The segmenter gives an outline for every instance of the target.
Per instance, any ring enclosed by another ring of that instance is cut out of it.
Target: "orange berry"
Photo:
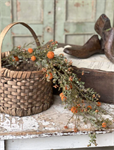
[[[46,78],[49,76],[50,81],[53,77],[52,73],[50,71],[49,75],[47,74],[46,73]]]
[[[61,53],[60,55],[59,53],[59,56],[63,56],[65,55]]]
[[[51,42],[53,42],[53,40],[48,41]]]
[[[65,89],[65,90],[69,90],[72,89],[72,85],[71,83],[68,87],[66,84]]]
[[[34,57],[33,55],[31,58],[32,61],[35,61],[36,59],[35,55]]]
[[[78,112],[77,107],[74,107],[74,105],[71,109],[72,114],[73,113],[77,113]]]
[[[67,98],[63,95],[62,97],[61,95],[61,100],[64,101],[66,101]]]
[[[77,107],[80,107],[80,104],[77,104]]]
[[[97,113],[100,111],[96,110],[94,111]]]
[[[69,81],[73,81],[73,77],[71,75],[69,78]]]
[[[28,52],[31,53],[33,53],[33,49],[32,48],[28,48]]]
[[[82,109],[79,111],[83,112],[85,110]]]
[[[20,49],[21,47],[22,46],[18,46],[16,47]]]
[[[56,43],[52,42],[51,45],[54,45]]]
[[[65,129],[68,129],[68,126],[64,126]]]
[[[103,128],[106,128],[107,124],[106,126],[106,122],[103,122],[102,125]]]
[[[70,84],[70,89],[72,89],[72,84]]]
[[[55,41],[56,44],[59,42]]]
[[[87,108],[91,109],[93,108],[89,105],[88,104]]]
[[[19,59],[16,55],[15,57],[14,55],[15,61],[19,61]]]
[[[65,94],[62,93],[60,93],[60,97],[61,97]]]
[[[78,129],[76,128],[74,128],[74,132],[77,133],[78,131]]]
[[[82,75],[84,75],[84,71],[82,71]]]
[[[69,87],[65,86],[65,90],[68,90],[68,88]]]
[[[49,51],[47,54],[47,56],[49,59],[53,59],[54,57],[54,52],[53,51]]]
[[[97,102],[97,106],[100,107],[101,106],[101,102]]]

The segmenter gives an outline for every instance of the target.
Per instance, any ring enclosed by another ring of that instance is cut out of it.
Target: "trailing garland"
[[[44,72],[44,78],[46,78],[48,82],[52,81],[53,83],[53,87],[56,88],[61,91],[60,96],[61,99],[65,109],[69,109],[72,113],[72,117],[69,120],[64,127],[66,129],[70,128],[68,126],[71,119],[75,116],[76,116],[76,120],[74,124],[74,131],[75,133],[79,131],[78,127],[77,118],[79,115],[83,116],[83,120],[86,124],[88,122],[90,123],[94,126],[96,130],[100,130],[108,128],[112,123],[112,121],[108,119],[105,119],[101,116],[108,113],[101,106],[101,102],[99,102],[100,95],[90,88],[85,88],[84,84],[77,76],[73,71],[72,65],[72,61],[68,61],[67,58],[66,59],[62,53],[58,56],[54,55],[54,51],[57,47],[57,43],[56,41],[54,42],[51,40],[48,45],[42,47],[40,46],[34,49],[30,48],[27,49],[29,50],[24,49],[32,43],[25,45],[22,47],[15,47],[11,50],[9,55],[1,60],[4,61],[8,61],[9,64],[18,67],[19,63],[23,61],[29,62],[32,61],[36,67]],[[89,134],[90,140],[89,145],[87,146],[91,146],[91,142],[92,143],[97,146],[96,139],[96,134],[97,133],[93,132]],[[83,71],[81,75],[84,75]]]

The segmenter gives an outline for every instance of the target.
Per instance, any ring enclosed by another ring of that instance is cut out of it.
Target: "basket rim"
[[[24,79],[28,79],[38,77],[45,74],[44,73],[42,70],[36,71],[17,71],[11,70],[7,68],[1,68],[1,75],[0,76],[3,77],[14,78],[19,79],[23,78]]]

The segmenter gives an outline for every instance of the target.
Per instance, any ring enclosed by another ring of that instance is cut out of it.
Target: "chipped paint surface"
[[[89,124],[84,124],[80,115],[79,118],[79,132],[75,133],[72,130],[74,126],[74,119],[72,119],[69,125],[69,129],[65,130],[64,127],[68,120],[72,115],[72,113],[68,110],[64,109],[63,105],[61,103],[59,96],[54,96],[55,102],[54,100],[54,104],[51,107],[51,108],[46,111],[43,112],[35,115],[24,117],[20,117],[10,116],[6,114],[0,114],[0,139],[15,139],[30,138],[41,137],[60,136],[70,135],[81,134],[79,135],[87,134],[91,131],[89,130],[93,131],[95,129]],[[113,128],[112,128],[105,131],[98,131],[95,133],[99,134],[104,133],[109,133],[114,131]],[[107,115],[106,117],[112,117]]]
[[[80,7],[81,4],[77,2],[77,4],[76,2],[74,6],[76,7]]]
[[[11,6],[10,1],[9,1],[5,2],[6,7],[7,6],[10,6],[10,4]]]

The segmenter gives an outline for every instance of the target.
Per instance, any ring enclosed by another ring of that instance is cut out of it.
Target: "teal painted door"
[[[94,26],[95,22],[99,17],[100,15],[104,13],[110,18],[112,26],[113,26],[113,16],[114,0],[56,0],[56,16],[55,35],[55,39],[59,42],[64,43],[81,45],[85,43],[94,33],[95,35]]]
[[[33,29],[37,35],[41,43],[42,43],[43,40],[44,42],[45,43],[51,39],[53,39],[54,33],[53,35],[54,25],[54,0],[9,0],[11,1],[5,0],[1,0],[0,5],[0,24],[1,22],[0,29],[1,31],[7,25],[12,22],[24,22],[30,25]],[[5,38],[2,51],[6,51],[10,50],[12,46],[16,46],[21,45],[21,46],[26,43],[33,42],[34,40],[31,34],[26,28],[21,25],[16,25],[9,31]]]

